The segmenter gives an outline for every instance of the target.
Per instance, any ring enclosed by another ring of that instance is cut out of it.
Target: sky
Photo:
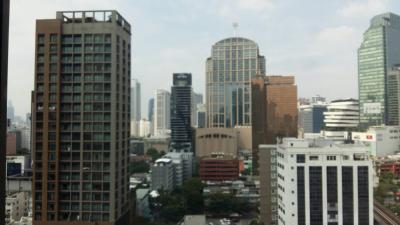
[[[311,97],[317,95],[326,97],[330,100],[341,98],[358,98],[357,79],[357,50],[362,40],[362,34],[368,28],[370,19],[375,15],[390,11],[400,15],[400,0],[331,0],[327,1],[309,0],[130,0],[11,0],[9,50],[9,75],[8,98],[12,101],[17,115],[23,116],[30,111],[31,92],[33,88],[34,74],[35,19],[55,19],[56,11],[77,10],[96,10],[115,9],[132,25],[132,78],[138,79],[142,86],[142,117],[147,118],[147,102],[154,94],[154,89],[164,89],[169,90],[172,83],[172,72],[192,72],[194,92],[205,94],[205,61],[211,54],[211,46],[220,40],[234,35],[233,23],[238,23],[237,36],[248,38],[258,43],[261,54],[266,57],[266,75],[295,75],[299,97]]]

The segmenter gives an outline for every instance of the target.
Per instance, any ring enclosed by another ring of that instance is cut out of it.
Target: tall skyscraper
[[[260,175],[260,195],[261,221],[265,224],[277,224],[277,201],[272,201],[275,194],[276,196],[276,187],[273,182],[276,178],[271,171],[276,171],[276,161],[273,160],[273,148],[267,147],[277,143],[276,139],[279,137],[297,137],[297,86],[295,85],[293,76],[269,76],[257,75],[252,80],[252,124],[253,166],[253,174]],[[260,146],[268,145],[262,150],[271,152],[261,152]]]
[[[154,135],[159,136],[164,136],[168,134],[170,130],[170,102],[171,94],[167,91],[159,89],[155,91],[154,114],[154,120],[153,118],[154,126]]]
[[[150,134],[153,135],[154,135],[154,98],[151,98],[148,102],[148,120],[150,124]]]
[[[57,12],[55,19],[43,19],[36,22],[35,86],[33,94],[32,126],[33,169],[33,225],[101,224],[108,225],[120,225],[127,224],[129,205],[129,183],[128,158],[130,138],[130,110],[131,26],[116,10],[108,11],[79,11]]]
[[[203,95],[198,93],[192,92],[192,110],[191,108],[192,112],[191,118],[192,122],[191,122],[193,127],[197,127],[198,126],[197,122],[199,121],[197,120],[198,108],[199,104],[203,104]]]
[[[366,146],[359,144],[336,144],[330,140],[307,140],[291,138],[284,138],[282,143],[278,144],[277,154],[278,168],[277,166],[278,182],[279,224],[319,224],[323,225],[344,224],[354,224],[373,225],[374,210],[373,203],[373,167]]]
[[[395,65],[400,63],[400,16],[392,13],[385,13],[372,18],[370,26],[364,34],[363,42],[358,50],[358,68],[359,90],[360,112],[360,124],[363,128],[373,125],[388,124],[388,109],[387,97],[391,95],[387,88],[387,81],[388,71]]]
[[[131,101],[130,105],[131,125],[131,136],[139,136],[139,125],[141,118],[141,86],[137,79],[132,79],[131,84]]]
[[[180,152],[193,152],[192,141],[192,128],[191,124],[192,106],[192,77],[190,73],[173,73],[173,85],[171,89],[171,147],[171,151]]]
[[[387,87],[388,93],[390,93],[387,98],[388,116],[388,125],[400,125],[400,66],[397,66],[393,68],[388,72],[387,83]]]
[[[153,120],[154,112],[154,98],[151,98],[148,102],[148,120],[151,121]]]
[[[11,120],[13,122],[14,122],[15,112],[15,110],[13,105],[11,101],[9,100],[7,104],[7,118]]]
[[[259,72],[265,75],[265,58],[259,54],[259,49],[257,44],[249,39],[235,37],[222,40],[212,46],[211,57],[207,59],[206,66],[206,93],[207,115],[207,127],[224,127],[228,128],[238,126],[250,126],[252,121],[251,104],[251,79]]]

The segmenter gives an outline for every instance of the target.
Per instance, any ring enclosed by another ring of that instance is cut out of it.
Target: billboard
[[[381,112],[381,103],[363,103],[363,113],[366,114],[380,114]]]
[[[376,134],[372,133],[355,132],[352,132],[351,137],[352,135],[352,140],[357,141],[374,142],[376,141]]]
[[[16,174],[21,174],[22,170],[21,167],[22,167],[21,163],[8,162],[7,165],[7,176],[18,175]]]

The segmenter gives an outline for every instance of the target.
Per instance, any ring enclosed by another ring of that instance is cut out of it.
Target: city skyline
[[[338,0],[323,4],[310,1],[302,2],[303,11],[294,11],[298,2],[291,0],[280,1],[266,0],[253,0],[249,1],[237,0],[232,2],[222,1],[204,1],[199,2],[190,0],[156,2],[102,1],[71,1],[67,3],[56,1],[43,2],[40,6],[34,2],[19,0],[11,3],[10,35],[9,86],[9,98],[14,103],[16,115],[23,116],[30,111],[30,91],[33,90],[34,40],[34,20],[51,16],[54,11],[91,8],[101,9],[106,8],[116,8],[132,23],[134,32],[133,43],[132,78],[138,79],[143,84],[142,102],[147,103],[155,89],[169,89],[172,72],[189,72],[193,74],[193,86],[195,92],[205,94],[205,58],[210,55],[210,46],[219,40],[233,36],[232,22],[239,22],[237,36],[251,39],[259,44],[260,50],[266,58],[267,74],[294,74],[298,83],[300,97],[310,97],[316,94],[326,97],[330,100],[347,97],[357,97],[357,49],[362,40],[362,34],[368,27],[370,18],[378,14],[390,11],[397,14],[400,10],[400,3],[390,0],[368,0],[352,1]],[[330,88],[332,83],[343,87],[341,92]],[[142,104],[142,115],[146,115],[146,106]],[[30,8],[30,11],[20,10],[22,6]],[[158,13],[147,13],[151,10]],[[312,83],[320,83],[317,87]]]

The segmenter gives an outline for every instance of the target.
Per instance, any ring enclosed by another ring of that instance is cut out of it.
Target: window
[[[50,42],[57,42],[57,34],[50,34]]]
[[[314,156],[316,155],[312,156],[309,156],[309,159],[312,161],[318,160],[318,156]]]
[[[50,47],[50,52],[56,52],[57,50],[57,45],[55,44],[51,44]]]
[[[296,158],[297,163],[305,163],[305,155],[303,154],[298,154],[297,153]]]
[[[335,161],[336,160],[336,156],[327,156],[327,160],[331,161]]]

